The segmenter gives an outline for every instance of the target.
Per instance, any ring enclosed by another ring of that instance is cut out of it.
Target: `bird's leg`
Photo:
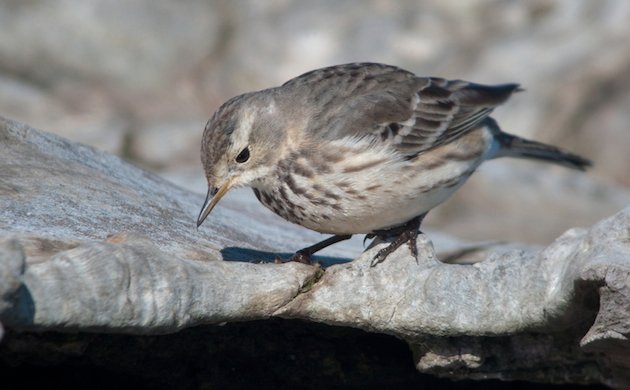
[[[426,213],[415,217],[403,225],[392,229],[376,231],[370,236],[375,235],[382,239],[385,239],[394,235],[398,235],[396,239],[387,246],[379,251],[373,259],[370,265],[373,267],[382,262],[388,256],[406,242],[412,254],[417,261],[417,236],[420,232],[420,226],[422,221],[426,215]]]
[[[346,240],[352,237],[351,233],[346,235],[335,235],[328,238],[311,246],[302,249],[296,252],[294,256],[289,260],[307,264],[312,264],[311,256],[315,253],[325,248],[338,242]]]

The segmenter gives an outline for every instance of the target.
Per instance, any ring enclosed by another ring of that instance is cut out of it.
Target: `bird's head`
[[[284,123],[277,111],[276,103],[270,90],[241,95],[233,98],[222,105],[207,123],[203,133],[201,149],[201,159],[208,185],[208,193],[197,221],[199,227],[218,202],[230,189],[250,185],[261,180],[273,170],[281,155],[283,142],[287,135],[283,131]]]

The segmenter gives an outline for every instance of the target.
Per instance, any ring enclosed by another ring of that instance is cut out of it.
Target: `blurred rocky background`
[[[515,240],[527,243],[546,243],[571,226],[588,226],[630,203],[630,131],[630,2],[622,0],[581,1],[445,0],[416,1],[355,0],[304,2],[293,0],[261,1],[74,0],[0,0],[0,115],[112,152],[199,193],[206,191],[198,155],[200,136],[206,120],[221,103],[236,94],[277,85],[308,70],[328,65],[356,61],[374,61],[398,65],[419,74],[465,79],[485,83],[519,82],[526,89],[494,113],[504,130],[562,146],[594,160],[595,167],[587,175],[537,163],[504,160],[487,163],[452,200],[428,216],[427,228],[474,240]],[[250,202],[255,198],[248,190],[232,194],[231,202]]]

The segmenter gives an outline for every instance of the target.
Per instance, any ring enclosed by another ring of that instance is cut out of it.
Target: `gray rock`
[[[35,83],[54,87],[64,83],[84,80],[90,83],[113,85],[128,91],[154,89],[166,79],[171,80],[183,71],[189,70],[204,58],[208,49],[213,47],[217,38],[218,16],[212,4],[204,1],[190,0],[181,3],[136,1],[132,3],[121,1],[88,0],[80,3],[64,0],[53,2],[35,0],[30,2],[3,1],[0,5],[0,20],[5,32],[0,39],[0,56],[3,69],[22,74]]]
[[[294,263],[276,264],[272,261],[280,253],[287,254],[316,240],[317,234],[253,212],[242,203],[222,204],[211,217],[207,227],[196,231],[193,220],[203,199],[110,155],[4,119],[0,123],[0,291],[0,322],[13,331],[80,331],[137,334],[163,334],[194,326],[274,317],[295,318],[394,335],[407,341],[414,352],[417,370],[455,378],[496,378],[578,383],[604,383],[618,387],[629,387],[628,339],[630,324],[630,207],[586,229],[571,229],[544,249],[487,244],[480,246],[475,264],[449,264],[440,262],[427,235],[420,236],[416,261],[404,246],[376,267],[369,267],[373,255],[384,243],[375,243],[353,262],[346,255],[357,251],[356,242],[345,243],[320,259],[327,269]],[[472,248],[458,245],[465,257]]]

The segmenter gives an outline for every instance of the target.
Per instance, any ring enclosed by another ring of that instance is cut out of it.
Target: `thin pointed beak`
[[[231,188],[232,178],[223,184],[220,188],[213,187],[209,187],[207,195],[198,218],[197,223],[197,228],[201,225],[212,210],[219,201],[227,192]]]

